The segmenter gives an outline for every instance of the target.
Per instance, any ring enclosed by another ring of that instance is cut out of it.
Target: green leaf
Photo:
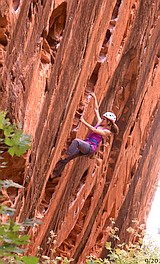
[[[9,153],[12,157],[13,157],[15,153],[13,146],[11,149],[10,147],[8,151]]]
[[[12,126],[8,118],[2,120],[3,130],[5,131],[6,130],[8,126]]]
[[[143,238],[140,238],[139,241],[139,242],[142,246],[143,242]]]
[[[20,140],[21,142],[22,133],[23,135],[23,130],[16,130],[13,136],[12,137],[14,144],[15,145],[19,144]]]
[[[14,224],[14,226],[12,228],[13,232],[17,232],[20,231],[21,227],[19,224]]]
[[[11,156],[12,156],[16,155],[19,156],[23,155],[27,150],[31,148],[31,136],[29,135],[23,134],[23,130],[21,129],[22,125],[20,123],[17,129],[15,124],[11,124],[8,118],[6,118],[6,112],[0,112],[0,129],[2,129],[5,138],[0,139],[8,148],[9,146],[8,151]]]
[[[14,144],[13,139],[11,139],[7,137],[6,136],[4,143],[8,146],[14,146]]]
[[[111,242],[106,242],[106,249],[111,250]]]
[[[0,210],[1,214],[6,215],[10,215],[10,216],[14,215],[15,209],[8,207],[4,205],[2,206],[1,206]]]
[[[16,262],[17,260],[16,264],[24,264],[23,259],[22,261],[22,257],[16,256],[15,255],[14,260],[16,257]]]
[[[22,242],[27,242],[28,244],[29,240],[29,236],[28,235],[24,235],[22,236],[18,239]]]
[[[9,122],[9,124],[5,126],[3,130],[4,130],[4,133],[5,137],[9,137],[13,135],[11,134],[14,133],[14,128]]]
[[[22,136],[19,141],[18,146],[22,148],[23,148],[24,151],[29,150],[27,149],[31,148],[31,136],[30,135],[22,134]]]
[[[13,155],[19,156],[23,155],[29,148],[30,150],[30,146],[19,143],[19,144],[12,147],[10,147],[8,151],[11,156],[15,156]]]
[[[1,255],[6,256],[7,256],[11,254],[12,253],[14,253],[21,254],[25,252],[26,251],[17,247],[15,247],[12,245],[2,245],[4,246],[0,246],[0,256],[3,256]]]
[[[36,257],[29,256],[25,256],[23,257],[22,258],[23,262],[26,264],[37,264],[38,262],[38,258]]]
[[[0,114],[0,129],[3,129],[3,120],[5,119],[7,112],[5,112],[1,111]]]
[[[15,146],[11,148],[14,150],[14,154],[19,157],[26,152],[26,149],[20,148],[19,146]]]
[[[42,224],[42,221],[41,221],[37,219],[28,219],[28,218],[23,222],[23,226],[34,226],[35,222],[37,224]]]
[[[121,255],[122,251],[121,249],[117,248],[115,251],[117,255]]]

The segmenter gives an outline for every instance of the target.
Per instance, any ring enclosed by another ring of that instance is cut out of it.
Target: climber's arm
[[[83,124],[89,129],[93,132],[102,136],[102,137],[106,137],[110,135],[112,133],[107,129],[101,130],[103,129],[97,128],[97,129],[88,123],[83,119],[83,118],[82,116],[81,119],[80,119]]]
[[[91,95],[94,99],[94,110],[99,124],[100,123],[101,123],[102,120],[100,116],[98,103],[97,100],[96,96],[93,92]]]

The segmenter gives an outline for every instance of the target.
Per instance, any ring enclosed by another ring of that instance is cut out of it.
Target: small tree
[[[117,227],[111,228],[110,233],[110,237],[115,239],[119,241],[120,242],[118,246],[116,248],[112,248],[111,243],[112,242],[107,242],[106,244],[106,248],[109,252],[109,253],[104,260],[100,259],[101,258],[97,259],[93,256],[89,256],[87,260],[86,261],[87,264],[94,264],[98,263],[103,264],[103,263],[118,264],[137,264],[156,263],[160,263],[160,248],[156,245],[152,239],[149,239],[147,244],[145,243],[143,238],[145,233],[143,226],[139,226],[138,229],[140,231],[140,235],[136,230],[131,227],[129,227],[126,231],[132,234],[134,237],[136,242],[132,243],[130,242],[126,244],[120,240],[117,234],[119,230]],[[111,220],[113,224],[115,223],[113,219],[111,219]]]

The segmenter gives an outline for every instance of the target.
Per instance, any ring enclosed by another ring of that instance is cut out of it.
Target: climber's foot
[[[49,180],[52,181],[52,179],[56,177],[60,177],[65,167],[66,163],[66,161],[61,159],[61,160],[58,161],[56,165],[54,170],[53,171],[51,176]]]

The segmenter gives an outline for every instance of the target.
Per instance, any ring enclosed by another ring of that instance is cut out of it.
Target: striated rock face
[[[73,258],[75,263],[85,263],[85,257],[91,253],[97,256],[105,255],[104,247],[107,240],[111,217],[116,219],[116,224],[120,229],[120,237],[126,241],[132,239],[126,231],[127,227],[133,225],[132,220],[136,219],[145,224],[158,180],[160,143],[160,33],[160,0],[97,0],[91,1],[65,0],[40,0],[0,0],[0,80],[1,110],[7,110],[13,121],[22,122],[25,133],[32,134],[32,149],[27,156],[19,161],[10,160],[10,165],[5,175],[5,168],[0,174],[23,184],[26,189],[9,194],[12,200],[12,205],[16,208],[15,219],[21,221],[27,218],[41,218],[42,224],[29,229],[32,243],[28,250],[29,254],[36,254],[39,245],[43,250],[43,254],[53,257],[58,256]],[[71,161],[66,167],[61,177],[57,177],[50,183],[49,178],[57,162],[62,156],[72,140],[76,137],[83,139],[87,136],[87,129],[80,123],[79,119],[82,114],[88,122],[94,124],[93,100],[89,94],[94,91],[97,96],[101,113],[110,110],[116,114],[120,131],[119,135],[111,138],[109,142],[105,142],[101,145],[95,158],[81,157]],[[56,236],[53,242],[47,243],[52,229]],[[12,176],[13,165],[16,173]],[[6,160],[10,159],[6,154]]]

